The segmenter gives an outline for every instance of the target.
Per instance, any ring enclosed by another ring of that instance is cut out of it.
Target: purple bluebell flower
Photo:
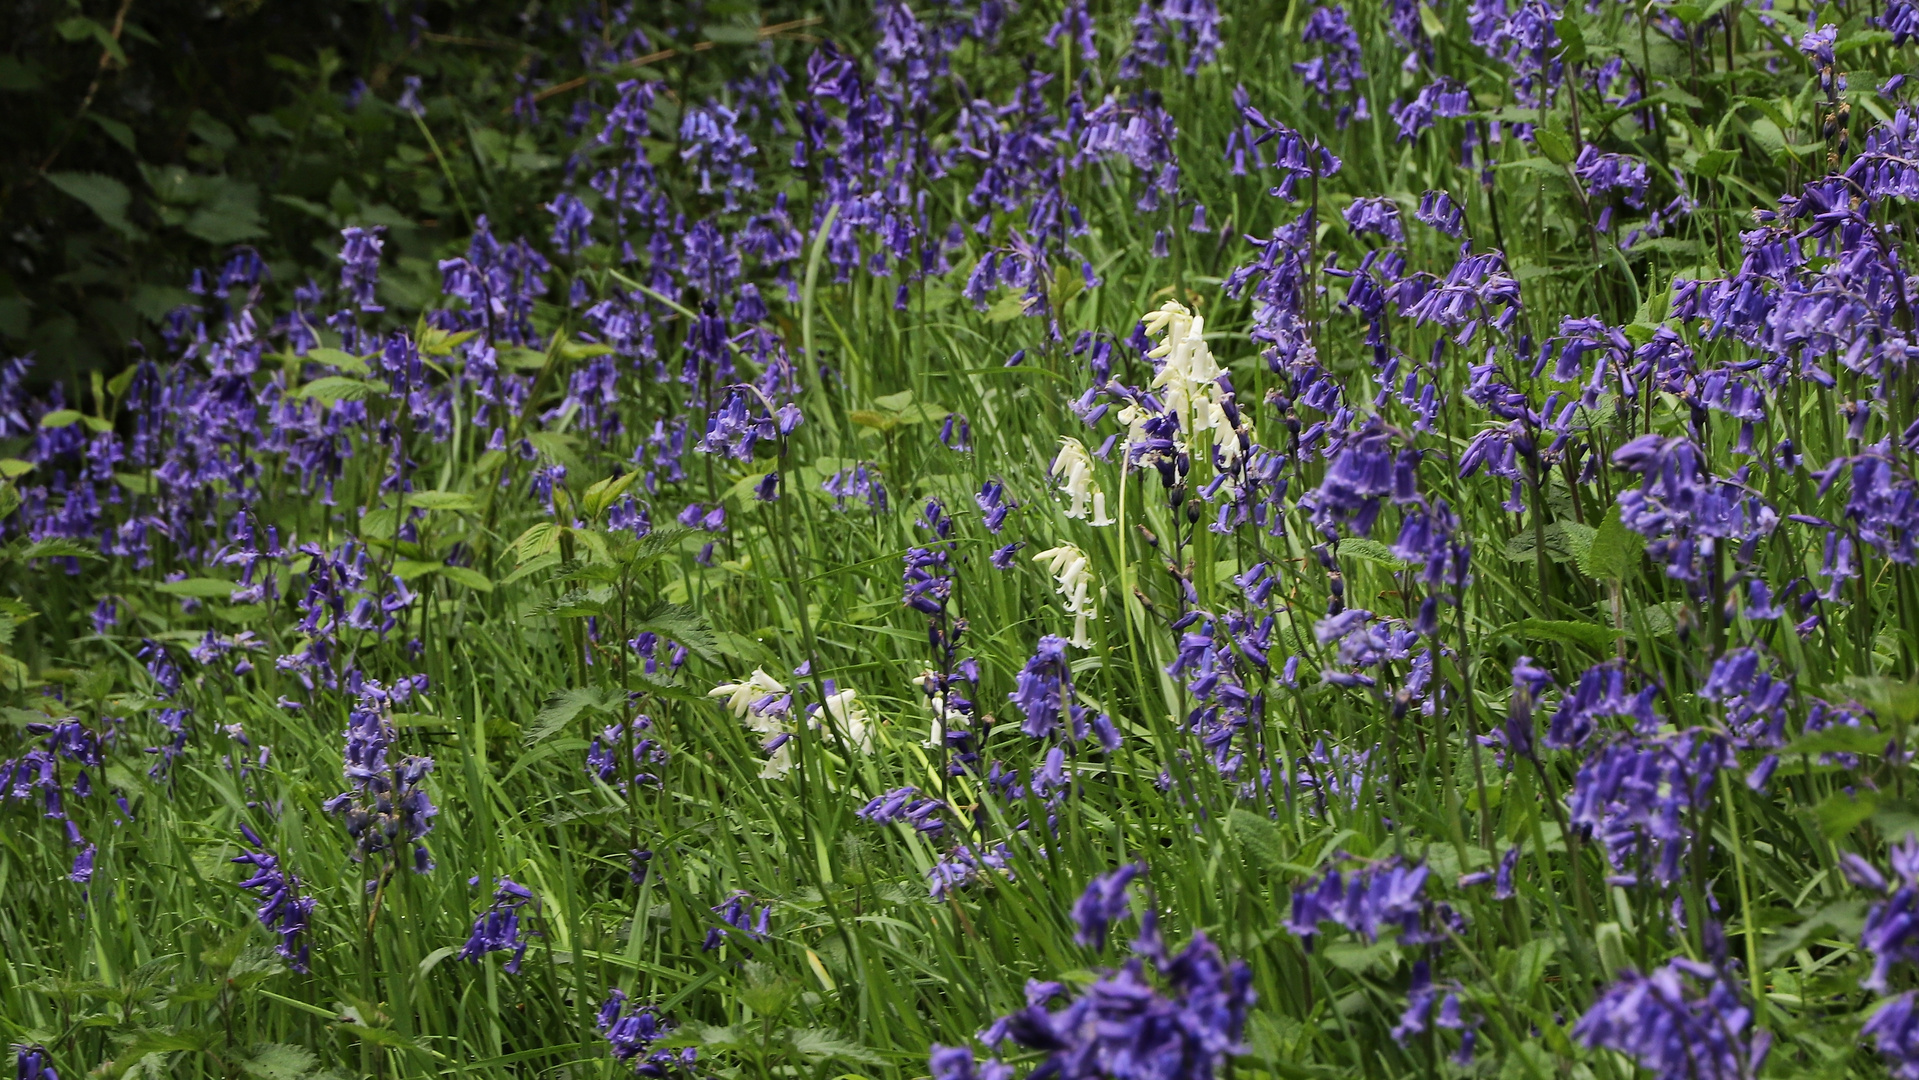
[[[710,928],[702,945],[702,951],[712,951],[728,940],[736,936],[748,942],[764,941],[769,932],[770,904],[754,908],[755,898],[748,892],[736,891],[721,904],[710,909],[722,925]]]
[[[1914,1015],[1915,992],[1907,991],[1883,1002],[1862,1027],[1861,1034],[1872,1038],[1895,1080],[1919,1080],[1919,1015]]]
[[[1011,852],[1003,842],[990,848],[961,844],[957,845],[931,867],[927,873],[931,899],[943,900],[959,889],[976,882],[989,872],[999,875],[1009,882],[1015,880]]]
[[[1311,60],[1293,63],[1294,72],[1298,73],[1321,107],[1335,111],[1335,127],[1343,129],[1351,119],[1368,119],[1370,115],[1365,95],[1348,102],[1346,96],[1367,79],[1359,36],[1349,23],[1345,7],[1336,5],[1315,7],[1301,33],[1301,42],[1316,47]]]
[[[1072,916],[1076,926],[1075,941],[1096,950],[1104,949],[1110,924],[1128,914],[1130,907],[1128,890],[1133,880],[1147,871],[1143,862],[1125,864],[1115,871],[1094,878],[1072,909]]]
[[[596,1027],[608,1042],[615,1061],[629,1064],[634,1074],[653,1080],[660,1080],[675,1075],[690,1075],[697,1060],[697,1049],[688,1047],[675,1051],[667,1048],[653,1049],[654,1045],[674,1030],[650,1007],[634,1006],[628,1009],[626,993],[615,988],[597,1013]]]
[[[517,974],[528,945],[521,924],[521,911],[533,898],[531,891],[509,878],[501,877],[489,908],[474,923],[470,936],[459,954],[459,958],[476,962],[487,953],[510,950],[514,953],[503,968],[509,973]],[[478,884],[477,877],[469,884]]]
[[[1429,190],[1422,194],[1419,206],[1414,215],[1415,219],[1450,237],[1458,237],[1464,229],[1463,211],[1448,192],[1441,190]]]
[[[591,209],[574,194],[563,192],[544,208],[555,217],[551,240],[555,249],[562,254],[571,254],[591,242],[588,230],[594,219]]]
[[[51,1054],[42,1046],[31,1044],[17,1044],[13,1047],[16,1057],[16,1080],[61,1080],[51,1061]]]
[[[911,825],[922,834],[936,836],[944,832],[945,824],[941,814],[946,808],[939,800],[921,797],[918,788],[909,785],[886,793],[871,800],[854,814],[878,826],[904,822]]]
[[[383,248],[385,227],[376,225],[369,228],[349,227],[341,230],[344,243],[340,253],[341,269],[340,284],[348,302],[363,311],[376,312],[383,310],[375,301],[375,290],[379,277],[379,265]]]
[[[1007,697],[1024,715],[1020,730],[1030,738],[1047,739],[1060,727],[1062,717],[1073,696],[1071,674],[1067,659],[1067,640],[1048,634],[1040,639],[1036,651],[1016,678],[1016,689]]]
[[[243,823],[240,828],[244,838],[255,850],[233,858],[232,862],[250,865],[253,869],[251,876],[239,883],[239,887],[257,892],[260,902],[256,915],[261,925],[280,937],[275,949],[294,971],[304,973],[309,969],[310,945],[304,940],[316,902],[312,897],[301,897],[298,878],[283,869],[278,857],[266,848],[264,841],[247,825]]]
[[[1423,944],[1444,940],[1447,929],[1456,928],[1459,918],[1446,905],[1434,902],[1423,894],[1429,870],[1424,863],[1408,866],[1392,859],[1358,866],[1344,872],[1336,867],[1292,891],[1292,905],[1285,921],[1286,928],[1309,944],[1320,932],[1321,925],[1330,922],[1374,942],[1383,928],[1398,927],[1400,944]]]
[[[1631,1057],[1662,1080],[1740,1080],[1757,1074],[1770,1046],[1771,1034],[1761,1028],[1746,1034],[1754,1016],[1731,980],[1713,966],[1681,957],[1645,976],[1630,970],[1603,993],[1573,1026],[1572,1037],[1587,1047],[1612,1050]]]

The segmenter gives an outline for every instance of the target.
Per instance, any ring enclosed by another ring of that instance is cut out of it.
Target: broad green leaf
[[[561,731],[583,711],[588,709],[601,710],[623,699],[623,695],[608,695],[595,688],[576,688],[553,694],[535,716],[524,737],[525,745],[532,746]]]
[[[303,386],[298,393],[299,398],[330,403],[351,400],[364,400],[386,389],[381,385],[367,380],[345,376],[325,376]]]
[[[17,557],[28,560],[43,558],[75,558],[98,559],[102,558],[97,549],[66,538],[48,538],[33,543],[17,551]]]
[[[227,599],[238,587],[237,583],[225,580],[201,577],[161,583],[154,586],[157,591],[171,595],[204,599]]]
[[[300,1080],[314,1070],[317,1060],[313,1052],[303,1047],[284,1043],[266,1043],[254,1047],[250,1054],[241,1060],[242,1072],[261,1080]]]
[[[1830,839],[1840,839],[1870,818],[1879,809],[1879,795],[1868,791],[1859,792],[1856,798],[1838,790],[1829,795],[1813,809],[1813,813],[1823,833]]]
[[[319,347],[308,351],[305,360],[363,374],[367,372],[367,364],[365,359],[335,348]]]
[[[1841,680],[1827,691],[1855,701],[1872,709],[1876,717],[1884,723],[1897,724],[1909,723],[1919,717],[1919,685],[1883,676],[1853,676]]]
[[[601,480],[588,487],[583,497],[583,510],[588,521],[596,521],[633,483],[640,475],[635,471],[631,471]]]
[[[1624,526],[1621,520],[1619,508],[1616,504],[1609,508],[1607,515],[1593,537],[1581,567],[1589,576],[1602,580],[1624,580],[1636,570],[1642,557],[1646,538]]]
[[[1565,135],[1549,127],[1543,125],[1534,130],[1535,142],[1543,156],[1553,164],[1563,166],[1571,162],[1574,157],[1572,144]]]
[[[1617,635],[1613,629],[1594,623],[1554,620],[1525,619],[1505,626],[1500,631],[1528,641],[1539,641],[1578,646],[1598,657],[1603,657],[1612,652]]]
[[[1884,753],[1890,741],[1890,736],[1871,729],[1845,726],[1837,726],[1801,736],[1779,752],[1786,755],[1811,755],[1835,753],[1879,755]]]
[[[1349,537],[1338,541],[1337,552],[1339,556],[1356,558],[1397,569],[1406,569],[1412,564],[1393,555],[1390,548],[1379,541],[1366,538]]]
[[[451,565],[444,565],[439,568],[439,575],[445,579],[480,592],[492,592],[494,585],[484,574],[470,568]]]
[[[1235,808],[1228,814],[1227,825],[1228,832],[1237,839],[1246,851],[1272,870],[1281,870],[1290,865],[1284,840],[1277,826],[1266,817],[1241,808]]]
[[[788,1035],[794,1051],[814,1065],[835,1059],[872,1066],[884,1065],[884,1059],[865,1047],[829,1030],[810,1028],[789,1029]]]
[[[56,429],[66,427],[78,422],[82,419],[82,415],[78,410],[70,409],[62,409],[49,412],[40,419],[39,426],[44,429]]]
[[[127,216],[131,201],[131,193],[125,185],[118,180],[98,173],[58,172],[46,175],[47,181],[54,187],[88,206],[99,219],[110,228],[129,238],[138,238],[142,233]]]
[[[471,512],[479,510],[479,505],[472,495],[465,493],[434,490],[427,490],[407,493],[399,497],[406,507],[424,509],[430,511],[448,511]]]

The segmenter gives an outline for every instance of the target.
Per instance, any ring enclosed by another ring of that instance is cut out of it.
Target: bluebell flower
[[[1860,1035],[1871,1037],[1877,1050],[1886,1061],[1891,1074],[1897,1080],[1919,1080],[1919,1017],[1914,1011],[1915,993],[1909,991],[1884,1001],[1862,1027]]]
[[[1762,1029],[1746,1034],[1754,1016],[1731,981],[1713,966],[1681,957],[1645,976],[1630,970],[1600,996],[1572,1027],[1573,1038],[1589,1048],[1603,1048],[1627,1055],[1661,1080],[1743,1080],[1756,1075],[1770,1048],[1771,1034]]]
[[[676,1074],[690,1074],[697,1060],[697,1049],[688,1047],[675,1051],[667,1048],[653,1049],[654,1045],[673,1031],[673,1027],[662,1020],[652,1008],[637,1006],[628,1008],[626,993],[615,988],[597,1013],[596,1027],[609,1044],[615,1061],[629,1064],[635,1074],[657,1080]]]
[[[769,933],[770,905],[764,905],[754,908],[755,898],[749,893],[737,890],[721,904],[710,909],[722,925],[709,929],[701,947],[703,951],[713,951],[729,939],[736,936],[748,942],[763,941]]]
[[[911,825],[922,834],[936,836],[944,832],[945,822],[940,815],[947,808],[939,800],[921,797],[918,788],[909,785],[886,793],[871,800],[854,814],[874,824],[885,825],[904,822]]]
[[[1125,864],[1115,871],[1094,878],[1072,908],[1072,916],[1076,925],[1075,942],[1099,950],[1105,947],[1109,925],[1129,913],[1130,907],[1128,891],[1132,881],[1147,870],[1144,862]]]
[[[298,878],[283,869],[277,856],[267,849],[263,840],[247,825],[242,823],[240,828],[244,838],[255,850],[233,858],[232,862],[250,865],[254,869],[252,875],[239,883],[239,887],[257,892],[260,902],[256,915],[261,925],[280,937],[275,949],[294,971],[304,973],[309,969],[310,945],[304,940],[316,902],[313,898],[300,896]]]
[[[503,968],[509,973],[517,974],[528,945],[521,926],[521,911],[533,898],[530,890],[506,877],[501,877],[489,908],[475,921],[469,938],[459,953],[459,958],[476,962],[487,953],[510,950],[514,953]],[[468,884],[477,884],[479,879],[474,878]]]
[[[16,1057],[16,1080],[60,1080],[59,1075],[51,1063],[51,1055],[43,1046],[30,1044],[17,1044],[13,1047]]]

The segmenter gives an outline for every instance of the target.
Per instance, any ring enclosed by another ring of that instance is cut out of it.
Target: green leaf
[[[41,418],[39,426],[44,429],[55,429],[67,427],[82,420],[82,415],[78,410],[70,409],[62,409],[47,413]]]
[[[1875,792],[1861,791],[1856,799],[1836,790],[1813,809],[1813,813],[1823,833],[1830,839],[1838,839],[1845,836],[1858,826],[1868,820],[1879,809],[1879,797]]]
[[[1638,567],[1645,547],[1645,537],[1623,526],[1619,508],[1616,504],[1609,509],[1606,517],[1594,535],[1580,567],[1592,578],[1604,580],[1624,580]]]
[[[32,471],[36,466],[32,463],[18,458],[5,458],[0,460],[0,478],[13,479]]]
[[[1584,62],[1587,54],[1586,43],[1580,25],[1569,14],[1558,19],[1554,24],[1554,30],[1562,45],[1562,58],[1573,63]]]
[[[96,112],[90,112],[87,117],[112,139],[129,152],[137,155],[138,151],[133,129],[124,122],[110,118]]]
[[[1348,941],[1332,942],[1324,947],[1323,956],[1332,965],[1355,975],[1362,975],[1376,971],[1382,974],[1390,972],[1396,953],[1396,946],[1391,940],[1381,940],[1369,945]]]
[[[788,1036],[794,1051],[814,1066],[829,1060],[837,1059],[872,1066],[884,1065],[884,1059],[869,1049],[830,1030],[818,1028],[788,1029]]]
[[[237,583],[225,580],[201,577],[155,584],[156,591],[171,595],[204,599],[227,599],[238,587]]]
[[[367,372],[367,363],[365,359],[348,353],[342,350],[328,347],[318,347],[309,350],[305,357],[307,361],[319,363],[363,374]]]
[[[1249,854],[1272,870],[1283,870],[1290,865],[1283,838],[1277,826],[1266,817],[1241,808],[1235,808],[1227,815],[1227,830]]]
[[[282,1043],[267,1043],[254,1047],[249,1056],[242,1060],[241,1067],[246,1074],[265,1080],[300,1080],[314,1070],[317,1060],[313,1052],[303,1047]]]
[[[1574,157],[1572,145],[1569,139],[1558,131],[1543,125],[1535,129],[1534,135],[1536,144],[1544,157],[1553,164],[1563,166],[1571,162]]]
[[[298,396],[303,399],[334,403],[350,400],[357,401],[370,397],[383,388],[378,384],[362,379],[343,376],[326,376],[307,384],[300,389]]]
[[[474,512],[480,509],[479,504],[470,494],[437,490],[427,490],[407,493],[400,497],[408,508],[416,508],[431,511],[443,511]]]
[[[102,558],[97,550],[66,538],[50,538],[35,542],[18,551],[18,557],[27,560],[43,558],[75,558],[98,559]]]
[[[1782,932],[1768,937],[1760,956],[1765,966],[1772,967],[1816,937],[1832,937],[1847,941],[1855,940],[1864,924],[1866,901],[1859,899],[1844,899],[1825,904],[1803,921]]]
[[[534,523],[509,546],[519,562],[524,563],[531,559],[557,552],[561,530],[555,523],[548,521]]]
[[[584,494],[582,502],[587,521],[595,521],[627,490],[638,477],[638,472],[627,472],[616,476],[600,480],[589,487]]]
[[[394,575],[405,580],[412,581],[435,575],[443,569],[443,564],[431,561],[403,559],[395,562],[392,569]]]
[[[1530,996],[1533,990],[1544,976],[1547,965],[1555,949],[1555,943],[1550,937],[1535,937],[1523,944],[1514,952],[1511,969],[1511,986],[1515,997],[1522,1000]]]
[[[1338,541],[1337,552],[1339,556],[1356,558],[1390,567],[1397,570],[1409,568],[1411,564],[1394,556],[1388,546],[1376,540],[1365,538],[1350,537]]]
[[[21,505],[22,499],[14,485],[10,482],[0,481],[0,519],[10,515]]]
[[[1540,641],[1580,647],[1597,657],[1603,657],[1611,652],[1617,635],[1614,630],[1594,623],[1554,620],[1527,619],[1504,626],[1500,632],[1531,641]]]
[[[1891,736],[1871,729],[1845,726],[1838,726],[1800,736],[1779,752],[1786,755],[1812,755],[1836,753],[1879,755],[1885,753]]]
[[[532,746],[563,730],[583,711],[588,709],[601,710],[623,699],[623,695],[616,694],[608,695],[595,688],[576,688],[557,693],[549,697],[543,708],[536,714],[524,737],[525,745]]]
[[[635,630],[648,630],[682,644],[709,661],[717,658],[717,641],[709,623],[691,606],[660,602],[653,605],[638,614],[633,621]]]
[[[1841,680],[1827,690],[1829,694],[1846,697],[1870,708],[1881,722],[1893,724],[1908,723],[1919,718],[1919,685],[1883,676],[1853,676]]]
[[[48,182],[64,193],[87,205],[100,220],[110,228],[131,239],[138,238],[142,233],[127,217],[131,201],[131,192],[119,180],[97,173],[59,172],[46,175]]]
[[[439,575],[445,579],[483,593],[490,593],[493,589],[493,584],[484,574],[467,567],[444,565],[439,568]]]

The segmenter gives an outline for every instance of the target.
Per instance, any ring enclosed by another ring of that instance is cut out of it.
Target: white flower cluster
[[[1060,449],[1049,469],[1049,476],[1062,479],[1062,488],[1072,501],[1064,513],[1069,519],[1086,519],[1090,508],[1092,516],[1089,523],[1095,526],[1113,525],[1113,521],[1107,514],[1105,494],[1098,484],[1093,469],[1092,459],[1084,444],[1071,436],[1063,436],[1060,441]]]
[[[1209,432],[1221,468],[1230,469],[1241,456],[1241,434],[1223,405],[1224,393],[1218,381],[1223,372],[1203,338],[1205,318],[1170,299],[1160,309],[1141,318],[1148,336],[1159,338],[1161,343],[1146,355],[1162,363],[1151,386],[1167,411],[1177,418],[1183,434],[1191,440]],[[1146,439],[1143,424],[1152,414],[1136,404],[1128,404],[1117,416],[1128,428],[1128,447]]]
[[[741,682],[719,684],[709,692],[709,697],[725,699],[726,707],[753,732],[771,742],[777,739],[778,743],[758,774],[763,779],[781,779],[789,773],[794,764],[790,704],[785,687],[758,667]],[[858,700],[858,692],[849,687],[828,695],[824,706],[839,731],[857,750],[873,752],[875,726]],[[817,730],[820,725],[817,716],[808,720],[809,728]]]
[[[1064,610],[1075,617],[1074,631],[1070,644],[1082,648],[1089,648],[1093,644],[1087,632],[1089,620],[1097,611],[1093,591],[1095,582],[1087,555],[1079,548],[1071,544],[1062,544],[1051,549],[1037,553],[1032,557],[1055,577],[1057,590],[1065,600]]]

